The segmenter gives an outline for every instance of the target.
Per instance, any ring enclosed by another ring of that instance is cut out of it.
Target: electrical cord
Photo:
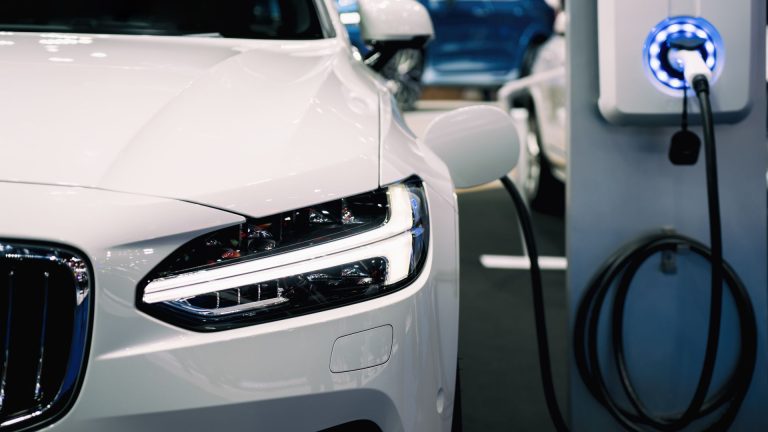
[[[548,334],[546,324],[546,316],[543,295],[543,287],[536,243],[530,216],[526,206],[525,202],[514,184],[507,176],[500,178],[503,185],[512,198],[518,214],[518,219],[521,226],[530,262],[530,274],[531,278],[535,321],[540,367],[540,374],[544,390],[546,404],[552,420],[557,430],[561,432],[567,432],[568,428],[561,410],[557,401],[554,385],[549,348]]]
[[[707,75],[697,75],[691,79],[702,113],[705,144],[706,170],[711,249],[696,240],[678,234],[668,233],[655,234],[627,245],[609,258],[590,283],[578,309],[574,328],[574,356],[579,374],[592,395],[626,430],[635,431],[655,430],[667,432],[679,431],[694,424],[708,431],[726,430],[733,422],[749,389],[756,360],[757,327],[753,307],[745,287],[733,269],[723,259],[715,138]],[[676,416],[653,414],[645,407],[633,385],[628,371],[624,349],[623,326],[624,311],[631,284],[638,271],[649,258],[660,253],[674,253],[682,249],[686,249],[711,262],[711,296],[707,343],[702,367],[693,397],[684,411]],[[524,201],[512,181],[505,177],[500,180],[515,204],[529,256],[540,371],[547,407],[556,429],[561,432],[569,430],[556,398],[551,365],[540,267],[538,263],[538,254],[530,216]],[[707,399],[714,374],[719,344],[723,298],[723,281],[731,292],[737,310],[740,329],[740,350],[737,363],[722,388]],[[609,390],[599,360],[598,331],[603,308],[613,285],[616,289],[611,308],[611,336],[613,358],[624,395],[630,406],[617,401]]]

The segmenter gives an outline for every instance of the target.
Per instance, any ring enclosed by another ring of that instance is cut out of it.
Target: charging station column
[[[757,321],[757,361],[748,393],[733,424],[733,430],[768,430],[768,358],[766,354],[766,333],[768,329],[768,223],[766,177],[768,166],[768,143],[766,139],[765,0],[573,0],[568,2],[569,147],[567,212],[568,294],[572,330],[580,302],[597,269],[620,247],[650,233],[671,230],[709,244],[706,183],[703,157],[692,166],[673,166],[668,155],[671,137],[680,129],[683,77],[676,65],[667,39],[677,36],[699,40],[702,59],[712,71],[712,94],[717,142],[724,259],[731,265],[746,286]],[[655,412],[674,414],[685,407],[693,395],[706,344],[710,292],[709,263],[682,249],[671,255],[648,260],[638,271],[624,313],[624,342],[629,372],[646,407]],[[569,416],[573,431],[618,430],[617,423],[591,395],[571,359]],[[739,347],[739,325],[731,295],[725,289],[719,352],[710,395],[714,395],[732,370]],[[606,386],[613,395],[622,393],[613,363],[608,324],[600,324],[600,362],[606,373]],[[695,103],[691,103],[691,123],[700,116]],[[701,136],[701,126],[691,125],[691,130]],[[603,322],[611,322],[608,311]]]

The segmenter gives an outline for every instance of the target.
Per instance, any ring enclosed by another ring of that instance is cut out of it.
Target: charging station
[[[701,413],[682,430],[718,430],[718,424],[737,431],[768,430],[765,402],[768,398],[768,360],[766,348],[768,278],[766,176],[768,149],[766,138],[765,37],[765,2],[756,0],[653,0],[638,2],[619,0],[587,0],[568,2],[569,158],[567,209],[568,292],[571,333],[579,326],[579,309],[598,270],[618,249],[650,234],[676,233],[710,246],[706,165],[703,156],[689,164],[675,165],[670,160],[670,140],[680,130],[685,96],[689,97],[691,124],[698,124],[701,116],[693,91],[683,92],[687,78],[673,50],[698,52],[709,73],[719,172],[720,216],[722,223],[722,257],[742,282],[751,305],[756,331],[753,349],[754,366],[748,384],[725,424],[709,421],[731,408],[719,408],[710,403],[738,372],[740,354],[744,349],[742,313],[730,289],[723,288],[723,303],[716,362]],[[618,321],[622,324],[620,338],[627,369],[616,370],[615,335],[610,329],[618,317],[605,310],[595,326],[595,361],[602,371],[599,378],[611,400],[598,400],[587,385],[576,359],[570,359],[569,420],[571,431],[624,430],[604,405],[633,408],[624,393],[622,378],[630,380],[643,410],[672,418],[687,408],[696,391],[707,347],[710,312],[711,264],[689,248],[679,248],[650,256],[637,269]],[[701,136],[703,128],[691,125],[691,131]],[[656,430],[640,423],[636,430]]]
[[[618,0],[599,0],[598,5],[599,58],[600,78],[599,109],[608,121],[618,124],[679,124],[681,89],[685,86],[682,68],[672,60],[668,42],[674,38],[701,40],[702,44],[699,49],[712,73],[712,99],[716,101],[715,116],[717,121],[738,122],[748,114],[754,94],[749,91],[750,74],[759,64],[749,48],[755,30],[749,18],[760,15],[756,11],[757,5],[749,1],[687,0],[648,0],[640,2],[630,2]],[[761,21],[756,27],[764,27]]]

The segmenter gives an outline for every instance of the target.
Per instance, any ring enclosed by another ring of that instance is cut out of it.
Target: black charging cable
[[[503,185],[510,195],[516,208],[530,262],[530,274],[532,285],[534,312],[540,367],[540,373],[547,407],[556,429],[561,432],[567,432],[568,428],[557,400],[554,386],[549,347],[545,308],[543,296],[543,288],[539,258],[530,215],[523,199],[513,182],[506,176],[500,179]]]
[[[681,430],[693,425],[708,431],[726,430],[733,422],[749,389],[756,361],[757,326],[753,308],[746,288],[732,268],[723,260],[716,152],[712,110],[709,95],[709,84],[707,78],[699,75],[693,81],[702,116],[705,142],[706,171],[711,248],[691,238],[677,234],[663,233],[649,236],[624,247],[609,258],[590,283],[577,311],[574,332],[574,356],[579,374],[592,395],[626,430],[635,431],[655,430],[669,432]],[[711,294],[707,344],[704,359],[695,392],[686,409],[678,415],[653,414],[642,402],[631,380],[625,358],[623,332],[624,311],[628,294],[635,275],[648,259],[661,253],[676,253],[684,248],[711,262]],[[540,268],[530,215],[523,199],[512,181],[505,177],[501,181],[513,200],[517,211],[529,257],[541,378],[547,406],[555,427],[561,432],[569,430],[557,401],[553,382]],[[719,344],[723,299],[723,281],[727,285],[736,305],[740,329],[740,350],[736,364],[722,388],[708,398],[715,368]],[[598,330],[604,306],[611,290],[616,285],[610,313],[613,358],[626,402],[618,402],[609,390],[600,364]]]

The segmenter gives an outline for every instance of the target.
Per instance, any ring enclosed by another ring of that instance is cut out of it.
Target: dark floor
[[[461,246],[461,311],[459,356],[461,376],[464,431],[470,432],[515,431],[554,431],[549,419],[540,382],[529,273],[521,270],[495,270],[484,268],[479,259],[481,254],[522,255],[522,246],[513,205],[502,188],[459,195]],[[566,316],[565,271],[545,271],[543,277],[555,381],[561,402],[566,392]],[[565,257],[565,232],[563,218],[534,213],[533,218],[541,255]]]

